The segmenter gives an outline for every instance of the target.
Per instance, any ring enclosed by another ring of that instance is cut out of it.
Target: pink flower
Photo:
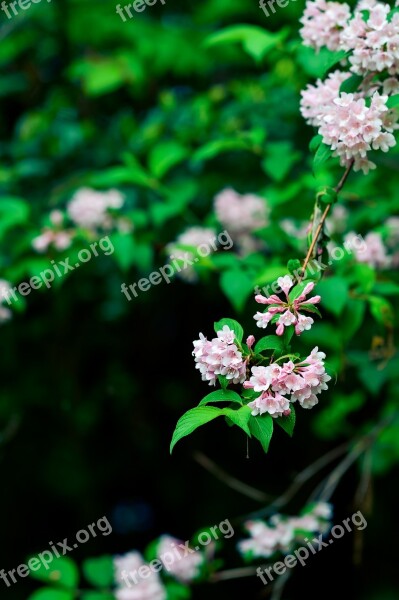
[[[235,333],[226,326],[224,326],[222,331],[218,331],[218,336],[209,341],[200,333],[200,339],[193,342],[194,348],[192,355],[195,357],[196,367],[200,371],[203,381],[208,381],[210,385],[216,385],[217,375],[223,375],[234,383],[242,383],[246,377],[246,363],[243,358],[242,354],[234,343]]]
[[[277,295],[273,295],[268,298],[260,294],[255,296],[256,302],[269,306],[264,313],[258,312],[253,316],[259,328],[266,328],[269,322],[273,320],[276,325],[276,334],[280,336],[283,335],[285,327],[295,325],[295,332],[298,336],[304,331],[310,329],[314,321],[313,319],[302,314],[301,311],[307,311],[312,310],[309,305],[313,305],[319,303],[321,299],[320,296],[315,296],[308,299],[306,297],[314,288],[314,282],[309,282],[305,287],[300,296],[291,301],[289,298],[289,292],[294,284],[290,276],[286,276],[278,279],[278,283],[285,295],[286,301],[281,300]],[[278,317],[278,313],[283,313],[279,316]]]
[[[247,337],[246,342],[247,345],[249,349],[251,349],[255,342],[255,337],[252,335],[251,335]]]
[[[179,548],[179,543],[183,548],[184,542],[170,536],[165,535],[161,537],[157,550],[157,557],[162,563],[162,558],[166,553],[169,557],[170,553],[174,557],[174,561],[172,563],[168,560],[164,565],[170,575],[174,577],[178,580],[184,583],[188,583],[194,580],[199,575],[201,566],[204,561],[204,556],[199,551],[187,553]]]

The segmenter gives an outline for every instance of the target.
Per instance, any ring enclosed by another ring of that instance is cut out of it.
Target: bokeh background
[[[70,555],[79,566],[86,558],[142,549],[165,531],[186,540],[197,530],[230,518],[237,532],[221,552],[226,568],[243,566],[235,545],[242,536],[240,517],[263,506],[233,490],[197,463],[196,452],[205,454],[227,472],[272,496],[281,494],[299,470],[344,441],[355,439],[396,406],[399,368],[397,354],[387,359],[370,359],[370,348],[391,343],[399,287],[393,271],[381,272],[348,256],[329,270],[324,289],[323,319],[301,342],[306,350],[318,344],[326,353],[338,380],[312,412],[301,412],[293,439],[277,431],[267,456],[254,442],[248,460],[244,434],[217,421],[179,443],[171,458],[168,447],[177,418],[209,391],[196,372],[190,351],[199,331],[210,337],[214,321],[226,316],[239,319],[254,334],[252,288],[270,282],[285,271],[286,259],[303,257],[303,240],[289,234],[280,223],[288,217],[298,229],[311,214],[315,192],[322,184],[335,185],[341,172],[334,162],[314,176],[308,144],[313,134],[299,114],[299,91],[326,70],[329,57],[302,47],[297,33],[303,1],[293,1],[267,18],[254,1],[218,0],[158,3],[123,23],[112,0],[44,0],[10,19],[0,13],[1,114],[0,125],[0,276],[15,285],[85,246],[94,238],[82,230],[64,252],[50,246],[39,254],[31,244],[47,225],[50,210],[64,209],[73,194],[81,187],[116,188],[126,197],[123,213],[129,228],[109,232],[116,251],[111,256],[99,256],[47,289],[35,291],[12,307],[12,318],[1,327],[0,461],[2,477],[0,504],[2,518],[0,567],[8,571],[47,547],[49,541],[61,541],[106,514],[113,527],[112,535],[89,540]],[[395,555],[399,430],[397,419],[374,444],[370,461],[361,460],[347,473],[333,498],[337,523],[361,508],[369,526],[358,535],[350,534],[294,572],[282,597],[296,599],[307,593],[329,599],[343,593],[362,600],[394,600],[398,585]],[[190,226],[223,228],[213,210],[213,197],[225,187],[266,197],[271,213],[268,224],[254,236],[260,245],[251,253],[221,252],[200,264],[195,283],[179,279],[154,287],[129,303],[121,293],[121,283],[133,283],[168,261],[168,245]],[[355,230],[365,235],[374,229],[387,238],[386,220],[399,211],[396,177],[399,161],[396,149],[376,160],[379,169],[368,176],[352,175],[343,197],[347,211],[335,242],[341,243],[344,232]],[[193,598],[258,598],[266,591],[256,577],[213,584],[193,586]],[[39,587],[35,579],[20,579],[9,589],[1,582],[1,598],[25,600]],[[285,511],[295,515],[317,484],[317,478],[299,493]],[[236,30],[220,40],[211,37],[233,25],[249,25],[260,28]],[[362,477],[368,480],[360,505],[354,500]]]

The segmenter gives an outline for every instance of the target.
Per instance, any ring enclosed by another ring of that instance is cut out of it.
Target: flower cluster
[[[190,552],[168,564],[168,572],[179,581],[183,583],[189,583],[196,579],[200,573],[200,569],[204,562],[204,556],[201,552],[195,551],[197,552]],[[157,549],[157,554],[160,558],[165,554],[170,553],[173,548],[185,545],[182,541],[170,536],[165,535],[160,538],[160,542]]]
[[[246,362],[243,358],[242,354],[235,343],[235,334],[229,327],[225,325],[222,330],[217,332],[217,337],[209,341],[200,332],[200,339],[193,342],[194,347],[193,354],[195,358],[196,366],[200,371],[203,381],[209,381],[209,385],[215,385],[218,375],[224,376],[233,383],[243,383],[246,377]]]
[[[399,73],[399,14],[391,11],[391,7],[376,0],[361,0],[352,15],[348,5],[324,0],[308,1],[302,20],[303,26],[301,32],[305,45],[319,49],[324,46],[333,51],[342,50],[349,52],[348,71],[332,73],[324,82],[319,79],[315,86],[309,86],[302,92],[301,111],[308,123],[317,127],[323,143],[331,147],[334,156],[339,157],[341,166],[348,166],[353,162],[354,171],[362,170],[366,174],[377,166],[366,157],[371,150],[387,151],[397,143],[392,132],[398,128],[398,113],[387,106],[388,96],[399,93],[399,81],[396,77]],[[341,85],[352,73],[366,77],[355,93],[339,92]],[[379,81],[375,76],[384,72],[395,76]]]
[[[33,248],[39,253],[46,252],[51,244],[56,250],[64,250],[71,245],[73,236],[74,235],[73,231],[64,229],[64,214],[59,210],[52,210],[49,216],[51,227],[45,227],[42,231],[40,235],[35,237],[32,241]]]
[[[77,226],[94,231],[99,228],[104,229],[110,229],[113,224],[113,219],[108,209],[120,209],[124,203],[124,199],[121,193],[117,190],[99,191],[87,188],[82,188],[76,192],[67,207],[67,213],[70,218]]]
[[[287,517],[277,514],[272,517],[269,524],[259,520],[246,522],[245,527],[250,535],[250,538],[239,543],[239,549],[241,553],[251,558],[259,557],[268,558],[276,552],[287,552],[293,545],[296,541],[303,540],[307,534],[323,533],[329,529],[329,521],[332,515],[331,507],[328,503],[319,502],[312,507],[310,511],[306,512],[300,516],[292,517]]]
[[[189,228],[178,236],[175,242],[168,244],[167,249],[171,258],[188,262],[194,262],[197,258],[195,253],[189,248],[197,249],[204,246],[208,249],[210,254],[216,248],[214,245],[217,235],[215,230],[211,228],[207,228],[196,226]],[[188,282],[195,282],[198,278],[196,271],[191,265],[178,272],[178,275],[184,280]]]
[[[362,170],[366,175],[370,169],[374,169],[376,165],[367,158],[367,152],[380,149],[385,152],[395,145],[396,141],[392,133],[398,126],[396,122],[397,114],[386,106],[388,95],[381,95],[375,90],[368,102],[360,93],[353,94],[339,93],[339,87],[348,74],[344,74],[337,71],[329,76],[325,82],[318,80],[315,86],[310,85],[302,92],[301,111],[308,123],[319,128],[318,132],[322,137],[323,143],[330,146],[333,151],[333,155],[340,157],[340,165],[347,167],[353,159],[355,171]]]
[[[312,318],[302,314],[301,311],[316,312],[314,305],[320,302],[320,296],[315,296],[308,299],[305,297],[313,290],[315,283],[309,282],[298,297],[292,300],[289,297],[289,292],[294,285],[292,278],[287,275],[278,279],[277,282],[285,295],[285,301],[280,299],[277,295],[273,295],[266,297],[260,294],[256,295],[255,299],[257,303],[268,305],[266,312],[257,312],[254,318],[259,328],[266,328],[270,321],[276,324],[276,334],[280,336],[284,334],[284,328],[294,324],[295,332],[298,336],[304,331],[310,329],[314,321]]]
[[[158,572],[164,567],[167,571],[169,576],[184,584],[188,584],[198,577],[202,565],[204,561],[204,555],[199,551],[181,554],[177,548],[186,546],[182,541],[164,534],[159,540],[156,550],[155,564],[145,562],[141,554],[135,550],[124,555],[114,557],[114,568],[116,585],[115,596],[117,600],[167,600],[167,591]],[[169,561],[171,556],[173,560]]]
[[[324,359],[326,355],[315,347],[306,359],[299,362],[287,361],[281,365],[274,363],[267,366],[254,366],[251,370],[252,375],[249,380],[244,382],[244,388],[260,392],[259,396],[248,404],[252,411],[253,416],[269,413],[273,418],[290,415],[290,403],[298,401],[303,408],[310,409],[318,403],[317,395],[323,390],[328,389],[327,383],[331,378],[325,371]]]
[[[364,236],[364,241],[365,243],[363,247],[358,249],[354,248],[355,257],[358,262],[367,264],[372,267],[378,269],[384,269],[390,266],[391,262],[382,238],[381,234],[377,232],[370,232]],[[345,241],[350,245],[352,238],[358,234],[350,232],[345,237]]]
[[[216,195],[214,202],[214,207],[217,219],[231,234],[243,253],[248,253],[255,250],[258,246],[259,241],[253,238],[252,233],[257,230],[268,225],[270,209],[264,199],[254,194],[241,194],[230,188],[226,188]]]
[[[137,573],[140,568],[146,566],[143,558],[139,552],[131,552],[121,556],[114,557],[115,578],[117,587],[114,593],[117,600],[166,600],[167,594],[158,573],[152,570],[147,567],[149,572],[145,578],[139,577],[138,582],[130,582],[128,578],[130,573]]]
[[[351,53],[349,59],[351,72],[358,74],[365,74],[369,72],[381,72],[387,70],[389,74],[394,75],[399,74],[399,48],[398,44],[399,14],[392,10],[391,5],[374,0],[361,0],[355,8],[353,14],[348,4],[322,0],[308,1],[301,21],[302,25],[301,34],[305,45],[318,49],[325,47],[332,51],[344,50]]]

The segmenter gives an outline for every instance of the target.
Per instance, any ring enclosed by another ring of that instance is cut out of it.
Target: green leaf
[[[348,283],[341,277],[334,276],[322,280],[317,285],[317,294],[320,294],[321,298],[321,306],[325,308],[334,315],[340,316],[345,306],[348,299]]]
[[[171,454],[174,447],[179,440],[195,431],[199,426],[203,425],[220,416],[228,417],[232,422],[242,428],[249,436],[251,433],[247,423],[250,416],[250,410],[248,406],[244,406],[237,410],[229,408],[222,409],[208,406],[198,406],[188,411],[179,419],[172,437],[170,448]]]
[[[209,404],[207,403],[224,402],[234,402],[242,404],[242,400],[240,396],[235,392],[231,390],[217,390],[212,392],[206,396],[200,401],[199,406]]]
[[[290,407],[291,413],[287,416],[283,416],[276,419],[276,423],[290,436],[292,437],[295,425],[296,419],[296,415],[295,410],[293,405],[291,403]]]
[[[290,273],[295,276],[299,271],[301,269],[302,265],[301,261],[298,259],[290,259],[287,264],[287,268]]]
[[[3,236],[7,230],[11,229],[19,225],[25,225],[29,218],[29,205],[23,200],[13,197],[2,197],[0,204],[0,236]]]
[[[223,410],[215,407],[203,406],[199,407],[196,407],[186,412],[178,421],[172,437],[170,448],[170,453],[172,453],[174,447],[179,440],[195,431],[199,427],[218,417],[223,415]]]
[[[388,327],[392,327],[394,324],[394,311],[392,306],[390,302],[386,299],[381,297],[375,296],[370,296],[367,298],[370,307],[370,311],[376,321],[381,324]]]
[[[294,151],[293,144],[288,141],[280,141],[278,142],[268,142],[266,149],[266,155],[262,163],[263,170],[272,180],[279,182],[283,180],[290,172],[294,164],[299,161],[301,157],[301,153]]]
[[[184,160],[188,155],[187,149],[179,143],[174,141],[166,141],[158,144],[151,150],[148,161],[149,167],[153,175],[157,178],[161,178],[172,168]]]
[[[268,414],[263,415],[255,416],[251,416],[249,420],[249,428],[254,437],[258,439],[260,442],[264,451],[267,453],[273,432],[273,418]]]
[[[110,236],[110,238],[114,248],[114,258],[116,262],[119,266],[122,271],[127,271],[135,261],[136,257],[136,248],[134,240],[132,233],[115,233]]]
[[[112,556],[105,555],[97,558],[89,558],[84,561],[82,567],[83,573],[87,581],[94,586],[102,588],[110,587],[114,581],[114,568]]]
[[[74,597],[74,592],[70,591],[56,589],[50,588],[41,588],[29,596],[28,600],[73,600],[75,596]]]
[[[316,152],[316,151],[322,142],[323,137],[319,134],[316,134],[311,140],[309,144],[309,148],[311,152]]]
[[[331,148],[322,142],[316,151],[313,162],[313,167],[316,172],[331,156],[332,154]]]
[[[167,592],[166,600],[186,600],[191,598],[191,592],[189,587],[179,582],[175,581],[169,581],[165,584],[166,594]]]
[[[294,324],[284,328],[284,332],[282,336],[282,339],[284,344],[284,348],[287,349],[294,334],[295,330]]]
[[[395,94],[395,95],[390,96],[387,101],[386,104],[388,107],[389,108],[396,108],[399,104],[399,94]],[[399,12],[399,9],[397,9],[398,10]]]
[[[256,344],[254,349],[256,353],[260,353],[265,350],[275,350],[279,352],[279,353],[283,353],[284,349],[284,345],[283,340],[279,337],[274,335],[270,335],[261,338]]]
[[[251,432],[248,423],[251,416],[251,408],[246,405],[236,410],[229,408],[224,409],[224,413],[226,417],[236,425],[245,431],[245,433],[251,438]]]
[[[226,389],[229,383],[229,381],[225,375],[218,375],[218,380],[223,390],[227,390]]]
[[[299,283],[293,287],[289,293],[289,299],[291,302],[300,297],[306,287],[309,283],[312,283],[308,280],[304,280]]]
[[[214,329],[216,333],[222,330],[224,326],[228,326],[235,334],[236,339],[241,343],[244,333],[242,326],[236,321],[232,319],[228,318],[224,318],[219,321],[214,323]]]
[[[55,556],[49,565],[47,570],[42,563],[39,569],[35,571],[31,570],[30,575],[34,578],[46,582],[60,585],[66,588],[74,588],[77,586],[79,579],[78,569],[74,561],[68,557],[63,557],[57,558]],[[30,558],[37,558],[35,555]]]
[[[345,50],[341,50],[336,52],[328,52],[327,56],[323,62],[323,72],[322,77],[333,67],[339,63],[349,55],[349,52],[343,51]]]
[[[289,32],[286,28],[276,34],[266,31],[262,28],[252,25],[232,25],[210,35],[206,38],[204,43],[208,47],[233,43],[242,43],[244,49],[256,62],[260,62],[269,50],[285,39]]]
[[[322,316],[319,310],[315,305],[311,304],[301,304],[301,312],[304,310],[308,312],[310,312],[316,314],[320,317],[322,317]]]
[[[349,298],[343,312],[340,317],[340,324],[341,334],[345,342],[351,339],[361,326],[365,314],[366,302],[362,300]]]
[[[251,151],[252,147],[246,140],[232,138],[230,139],[226,139],[212,140],[199,148],[192,154],[192,159],[193,163],[206,161],[214,158],[220,154],[228,152],[242,150]]]
[[[364,78],[361,76],[357,75],[353,75],[349,77],[349,78],[342,82],[342,83],[339,90],[340,93],[353,93],[357,91]]]
[[[222,273],[220,280],[221,288],[234,307],[238,312],[242,311],[248,298],[253,292],[253,281],[245,272],[239,269],[231,269]]]

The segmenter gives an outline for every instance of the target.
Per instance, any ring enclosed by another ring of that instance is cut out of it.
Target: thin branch
[[[291,575],[290,571],[286,571],[283,575],[281,575],[274,585],[272,593],[271,598],[270,600],[281,600],[284,589],[287,582]]]
[[[249,566],[251,567],[246,567],[226,570],[215,573],[210,576],[210,582],[217,582],[221,581],[234,579],[251,576],[255,575],[258,567]]]
[[[318,472],[345,452],[348,448],[349,443],[346,442],[328,452],[319,458],[296,475],[292,483],[284,493],[273,501],[270,505],[265,508],[247,515],[244,519],[262,517],[272,513],[278,508],[280,508],[285,505],[292,499],[302,486]]]
[[[235,478],[227,473],[214,462],[201,452],[196,452],[193,456],[194,460],[218,479],[231,488],[246,496],[259,502],[267,502],[271,500],[271,496]]]
[[[322,215],[314,235],[308,251],[306,256],[304,262],[302,269],[303,274],[305,274],[308,264],[313,255],[313,253],[326,219],[333,204],[328,204],[325,209]],[[345,183],[354,164],[353,158],[347,167],[341,179],[337,185],[334,189],[337,194],[341,191]]]

